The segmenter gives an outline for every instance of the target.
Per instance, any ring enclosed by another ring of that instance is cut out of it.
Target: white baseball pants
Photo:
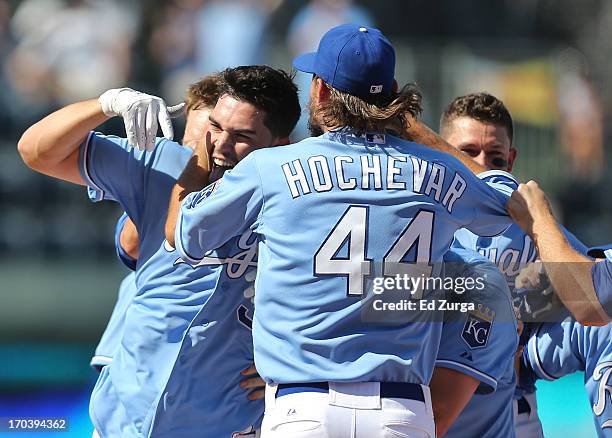
[[[266,390],[266,405],[262,428],[261,438],[435,438],[435,427],[429,387],[421,385],[425,401],[406,399],[380,397],[379,382],[365,383],[329,383],[329,392],[299,392],[277,397],[277,385],[267,385]]]

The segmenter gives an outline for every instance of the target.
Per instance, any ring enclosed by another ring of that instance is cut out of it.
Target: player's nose
[[[473,159],[476,163],[486,168],[490,169],[491,167],[489,161],[487,160],[487,156],[486,152],[481,150],[478,155],[474,156]]]
[[[211,135],[211,142],[213,145],[215,152],[223,154],[225,152],[230,151],[233,146],[233,139],[231,135],[224,131]]]

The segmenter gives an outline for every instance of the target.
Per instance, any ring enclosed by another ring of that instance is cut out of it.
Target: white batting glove
[[[119,116],[123,118],[129,144],[141,150],[150,150],[154,148],[158,125],[158,120],[164,137],[170,140],[173,138],[173,127],[170,118],[177,116],[181,113],[184,103],[179,104],[168,108],[162,98],[126,88],[106,90],[98,99],[105,115],[110,117]]]

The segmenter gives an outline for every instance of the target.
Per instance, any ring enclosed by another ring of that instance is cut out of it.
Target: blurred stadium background
[[[31,124],[58,107],[77,100],[95,97],[108,88],[127,86],[165,97],[171,104],[181,99],[186,86],[203,75],[230,65],[265,63],[289,70],[292,55],[315,48],[320,37],[328,28],[343,22],[358,22],[382,28],[398,49],[397,81],[416,82],[423,92],[425,108],[423,119],[434,128],[445,104],[456,95],[485,90],[502,98],[510,109],[516,122],[515,146],[520,150],[515,172],[521,179],[537,178],[552,196],[560,218],[586,245],[612,241],[612,204],[605,188],[612,186],[609,169],[612,139],[609,121],[612,109],[612,3],[604,0],[437,0],[382,0],[372,1],[328,0],[134,0],[0,0],[0,280],[0,416],[69,416],[71,432],[59,436],[88,436],[92,430],[87,415],[88,394],[96,377],[87,364],[111,311],[124,270],[115,259],[111,233],[119,212],[114,205],[90,205],[82,188],[60,183],[29,171],[19,159],[15,148],[20,134]],[[542,385],[540,403],[547,436],[594,437],[588,403],[580,374]],[[102,130],[123,135],[121,120],[112,120]],[[297,80],[306,91],[310,78],[298,76]],[[305,135],[304,125],[294,133],[297,140]],[[180,120],[175,139],[181,139]]]

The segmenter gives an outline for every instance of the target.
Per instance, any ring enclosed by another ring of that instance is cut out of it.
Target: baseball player
[[[158,98],[129,90],[112,90],[101,96],[100,101],[88,101],[67,107],[47,117],[27,131],[20,142],[20,152],[30,166],[44,173],[94,187],[108,199],[117,199],[136,224],[140,242],[136,280],[138,292],[126,315],[123,338],[112,364],[104,368],[94,390],[90,412],[99,436],[230,436],[255,424],[262,414],[264,403],[248,401],[248,391],[239,386],[240,373],[253,364],[250,326],[252,302],[243,295],[251,285],[246,276],[253,266],[255,253],[250,236],[246,233],[213,252],[197,267],[185,263],[163,239],[163,230],[170,191],[188,163],[209,155],[207,147],[211,147],[216,166],[224,167],[240,153],[245,154],[256,148],[285,142],[300,114],[296,88],[287,74],[267,67],[251,66],[223,71],[221,96],[209,118],[216,129],[209,131],[192,156],[190,151],[164,139],[155,139],[154,116],[159,111],[163,133],[171,134],[165,104]],[[124,118],[130,141],[153,149],[145,152],[133,150],[126,140],[88,132],[114,113]],[[233,298],[231,302],[205,306],[216,287]]]
[[[508,225],[502,213],[512,179],[504,172],[488,174],[488,185],[455,160],[416,143],[403,141],[383,130],[388,124],[401,123],[406,110],[416,115],[420,109],[420,95],[409,87],[396,94],[393,90],[395,57],[393,47],[378,30],[350,24],[331,29],[322,39],[318,51],[295,59],[294,67],[314,75],[311,87],[311,126],[318,126],[326,133],[294,145],[253,152],[216,183],[185,198],[176,223],[175,245],[182,258],[198,265],[209,251],[250,230],[257,235],[260,262],[256,283],[256,312],[253,325],[256,366],[267,382],[266,405],[262,436],[272,437],[309,436],[383,436],[383,430],[414,436],[435,436],[428,386],[440,340],[440,325],[429,323],[421,311],[418,316],[426,321],[387,326],[361,321],[362,301],[369,305],[365,277],[386,274],[409,267],[411,262],[440,262],[457,228],[465,225],[482,234],[497,234]]]
[[[598,437],[612,437],[612,378],[612,328],[610,324],[598,327],[594,326],[585,326],[572,319],[561,323],[542,323],[532,334],[523,353],[520,374],[520,379],[528,384],[533,385],[535,379],[554,380],[577,371],[584,371],[585,386],[588,394],[592,409]]]
[[[419,121],[411,119],[403,133],[404,137],[421,143],[454,156],[474,172],[478,174],[484,172],[488,169],[504,169],[511,168],[516,158],[517,150],[511,146],[512,123],[509,113],[502,117],[498,112],[488,113],[491,109],[485,101],[496,101],[494,97],[485,93],[478,93],[458,98],[450,104],[446,114],[442,115],[441,130],[447,128],[447,133],[441,132],[443,138],[438,135]],[[576,301],[574,296],[565,288],[556,293],[572,315],[583,323],[605,324],[609,319],[601,312],[601,305],[596,300],[586,300]],[[512,285],[518,273],[516,268],[513,273],[512,267],[517,266],[515,257],[517,252],[512,251],[504,253],[506,268],[510,269],[508,275]],[[480,122],[480,128],[486,135],[481,134],[482,138],[486,137],[489,145],[484,147],[478,147],[478,142],[470,143],[467,139],[474,138]],[[563,233],[573,246],[583,253],[587,249],[570,232],[563,228]],[[459,137],[455,138],[456,142],[463,142],[460,146],[454,147],[448,143],[447,135],[452,133],[463,133],[463,138]],[[503,144],[505,134],[502,129],[504,124],[511,136],[505,138],[510,140],[509,150],[499,146]],[[520,266],[525,266],[527,258],[520,257]],[[449,121],[453,121],[453,132],[448,129]],[[497,250],[493,248],[491,257],[497,257]],[[464,114],[474,114],[472,120]],[[509,232],[516,230],[516,227],[511,227]],[[498,127],[494,127],[496,119]],[[481,101],[475,104],[476,99]],[[472,154],[473,160],[469,159]]]
[[[122,336],[125,314],[129,305],[137,291],[135,283],[135,272],[130,272],[121,282],[116,303],[106,328],[91,360],[90,365],[99,372],[105,366],[111,363],[113,357]],[[128,219],[127,214],[123,213],[118,220],[115,230],[115,244],[117,255],[124,265],[132,271],[135,271],[136,265],[136,259],[129,254],[121,245],[121,234]]]
[[[462,300],[482,304],[473,312],[452,314],[450,321],[446,316],[443,328],[442,339],[436,360],[436,368],[431,386],[435,391],[436,375],[440,367],[454,369],[472,376],[481,383],[476,394],[469,402],[447,432],[437,427],[438,436],[455,437],[513,437],[513,415],[511,403],[515,382],[513,359],[518,343],[517,328],[509,290],[505,278],[493,263],[475,251],[458,248],[453,248],[444,255],[445,266],[461,278],[479,278],[486,279],[486,288],[470,290]],[[449,395],[449,386],[447,381],[445,386],[438,393]],[[505,399],[505,404],[496,401]],[[496,391],[495,397],[488,395]],[[455,298],[463,296],[454,294]]]
[[[461,112],[462,119],[450,129],[441,129],[441,133],[452,146],[442,142],[438,136],[421,123],[413,121],[406,136],[418,139],[430,146],[441,145],[439,149],[447,151],[460,159],[476,173],[494,169],[511,170],[511,165],[516,156],[516,150],[510,147],[511,143],[506,132],[511,132],[512,125],[509,112],[504,121],[500,114],[504,108],[500,102],[491,97],[488,105],[482,101],[490,97],[483,95],[473,95],[454,100],[449,107],[449,112]],[[500,365],[501,374],[498,379],[495,394],[484,394],[480,391],[472,398],[445,436],[454,437],[476,436],[489,437],[514,437],[513,412],[512,402],[516,383],[513,358],[510,354]],[[493,122],[487,131],[488,137],[474,133],[474,126],[483,122],[483,118],[489,122]],[[487,139],[482,151],[470,150],[463,152],[453,147],[465,143],[476,149],[483,138]],[[499,105],[497,114],[493,113],[492,103]],[[453,250],[466,250],[455,242]],[[469,363],[465,354],[456,358]],[[510,166],[500,166],[501,161],[510,162]],[[478,156],[478,162],[474,162],[470,156]],[[488,121],[482,114],[478,114],[478,105],[481,113],[488,117]],[[449,132],[453,132],[453,136],[448,136]]]
[[[470,166],[477,171],[483,168],[511,171],[518,151],[512,147],[513,126],[510,114],[501,101],[485,93],[477,93],[460,97],[452,101],[441,118],[440,131],[444,140],[457,149],[453,154],[468,164],[469,156],[474,161]],[[496,393],[490,396],[474,396],[451,430],[451,436],[462,436],[467,433],[476,436],[512,436],[511,423],[504,420],[512,410],[511,403],[515,385],[512,369],[509,365],[505,378],[501,380]],[[514,283],[522,267],[537,257],[536,250],[531,239],[524,234],[517,225],[513,225],[501,235],[494,237],[480,237],[466,230],[462,230],[456,234],[454,246],[475,249],[496,263],[507,279],[511,292],[515,290]],[[517,400],[514,407],[516,435],[520,437],[542,436],[541,425],[537,416],[535,393],[535,386],[518,388],[515,395]],[[586,248],[574,237],[566,231],[574,246],[585,252]],[[410,132],[411,137],[423,137],[423,132]],[[498,435],[491,433],[486,424],[499,431]],[[535,314],[535,318],[543,316]],[[429,144],[434,142],[429,138]]]
[[[531,333],[524,353],[521,371],[521,382],[531,386],[536,378],[554,380],[575,371],[584,371],[586,387],[593,411],[597,434],[601,437],[612,437],[612,410],[609,406],[610,386],[610,372],[612,364],[610,323],[604,326],[586,326],[572,320],[561,323],[545,323],[537,326]],[[588,255],[595,257],[605,256],[605,259],[594,262],[577,252],[569,245],[553,215],[545,195],[534,181],[520,186],[520,192],[508,205],[509,211],[520,226],[533,237],[551,282],[556,290],[565,290],[569,294],[574,294],[576,302],[600,302],[603,314],[609,318],[610,312],[610,296],[612,288],[612,266],[609,247],[599,247],[589,250]]]
[[[103,136],[89,131],[108,119],[97,99],[71,105],[52,114],[28,129],[20,139],[19,150],[26,164],[43,173],[91,187],[91,196],[95,201],[111,197],[117,199],[136,225],[140,239],[138,263],[146,261],[152,253],[155,242],[146,231],[147,220],[155,219],[155,199],[158,194],[163,195],[163,177],[175,180],[191,156],[191,151],[165,139],[156,140],[159,147],[151,153],[133,150],[124,141],[112,136]],[[131,421],[131,408],[123,404],[114,387],[107,386],[105,406],[106,413],[91,409],[92,422],[101,437],[116,436],[140,436],[135,423]],[[131,336],[130,311],[134,306],[130,304],[125,318],[122,339],[111,363],[103,368],[95,388],[108,381],[111,369],[122,369],[121,348],[132,343],[122,341],[127,336]],[[123,89],[119,94],[130,97],[129,101],[124,103],[123,111],[136,106],[144,99],[151,101],[150,96]],[[129,183],[140,186],[134,188],[141,196],[127,196],[119,190]],[[114,171],[119,174],[101,186],[103,178],[96,178],[96,173],[106,175]],[[165,129],[166,135],[171,136],[171,124],[168,118]],[[141,176],[132,180],[124,176],[129,174]],[[152,180],[144,175],[160,175]],[[106,155],[96,153],[100,150],[106,151]],[[162,238],[158,238],[157,245],[161,244]],[[116,156],[107,158],[112,152]],[[87,159],[87,165],[80,165]]]
[[[218,81],[216,75],[209,75],[188,87],[185,99],[185,110],[186,124],[182,144],[193,149],[199,140],[205,136],[209,113],[215,105],[218,98]],[[121,339],[125,314],[129,305],[137,292],[134,273],[130,273],[121,282],[116,303],[106,328],[91,360],[90,365],[98,371],[111,362],[115,351]],[[129,270],[135,271],[138,254],[138,231],[133,223],[125,212],[119,219],[115,228],[115,244],[117,256]],[[88,186],[88,193],[94,201],[100,195],[92,188]]]

